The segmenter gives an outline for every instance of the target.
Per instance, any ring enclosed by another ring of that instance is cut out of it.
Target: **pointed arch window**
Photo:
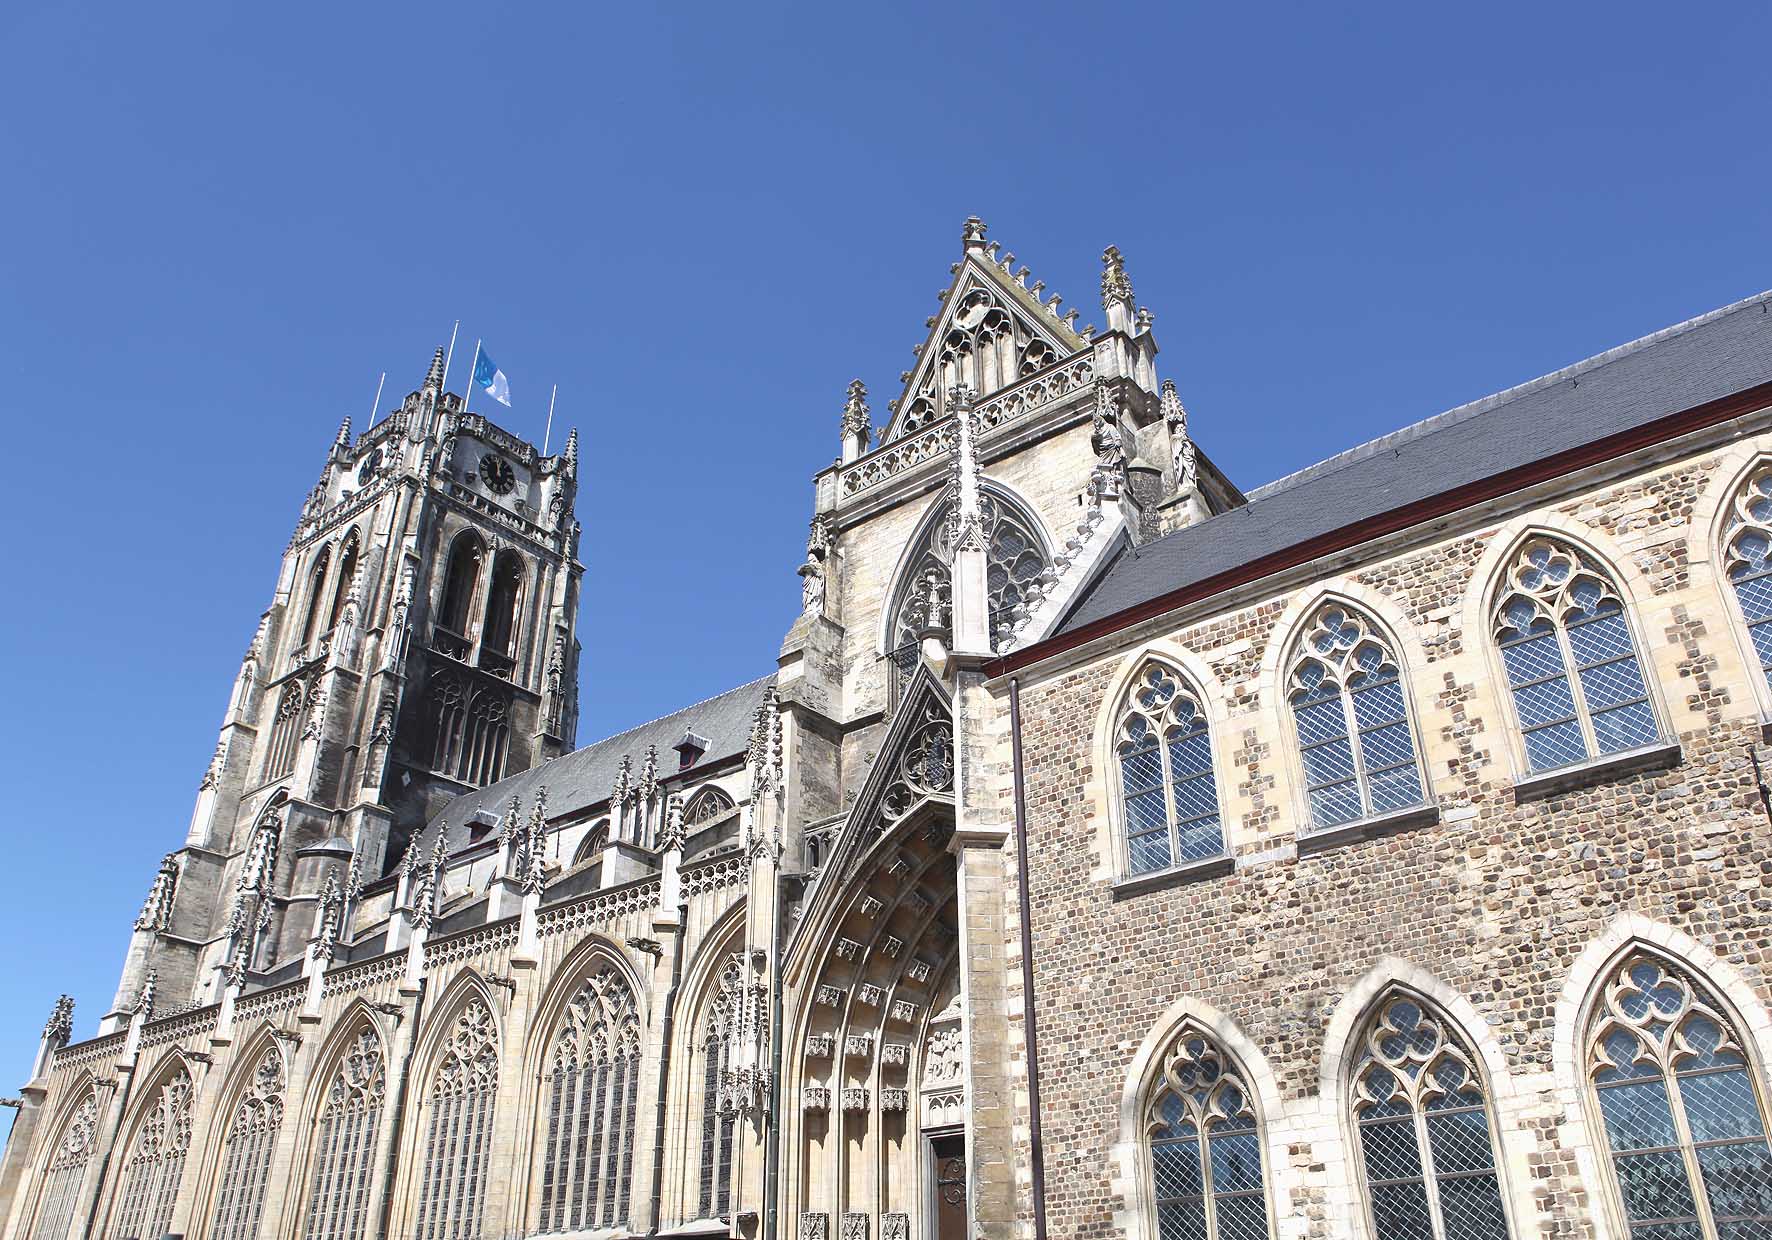
[[[732,798],[719,788],[709,786],[700,790],[691,797],[683,812],[683,823],[691,831],[719,819],[735,808]]]
[[[1660,734],[1619,592],[1606,572],[1593,559],[1558,541],[1536,536],[1525,543],[1509,566],[1502,598],[1494,616],[1494,635],[1499,646],[1525,746],[1528,768],[1536,773],[1651,744]]]
[[[302,630],[301,645],[304,651],[314,638],[323,603],[324,586],[330,561],[331,547],[322,547],[310,571],[306,612]]]
[[[1009,638],[1033,605],[1032,589],[1051,563],[1037,520],[995,492],[980,491],[980,513],[987,546],[987,590],[993,648]],[[950,623],[952,549],[950,523],[954,500],[949,495],[928,525],[903,575],[894,606],[891,633],[893,665],[904,675],[916,667],[916,652],[925,628],[943,629]]]
[[[359,555],[359,538],[354,528],[343,544],[338,572],[335,577],[327,627],[329,632],[337,626],[357,570]]]
[[[131,1146],[124,1167],[115,1235],[120,1240],[138,1237],[158,1237],[169,1231],[191,1138],[192,1081],[188,1071],[181,1064],[160,1089]]]
[[[1236,1066],[1213,1038],[1190,1023],[1176,1036],[1164,1057],[1162,1077],[1144,1117],[1149,1173],[1156,1219],[1155,1234],[1162,1240],[1264,1240],[1270,1233],[1260,1133],[1249,1090]]]
[[[1606,975],[1591,1017],[1587,1045],[1588,1076],[1605,1135],[1616,1196],[1635,1240],[1741,1240],[1772,1235],[1772,1149],[1767,1144],[1766,1109],[1739,1033],[1716,998],[1693,977],[1656,957],[1637,951]]]
[[[1128,873],[1141,874],[1222,855],[1224,846],[1209,727],[1200,696],[1189,687],[1176,669],[1153,659],[1144,664],[1122,700],[1116,747]]]
[[[731,1051],[736,1034],[740,997],[740,973],[736,957],[727,961],[704,1016],[698,1044],[702,1059],[701,1072],[699,1218],[730,1218],[736,1108],[723,1104],[721,1085],[731,1067]]]
[[[44,1181],[36,1222],[30,1234],[32,1240],[70,1240],[82,1186],[93,1149],[97,1116],[96,1096],[89,1090],[66,1125],[45,1170]]]
[[[1393,812],[1423,803],[1424,792],[1405,689],[1395,652],[1376,624],[1340,602],[1328,602],[1318,609],[1306,627],[1289,672],[1289,699],[1296,729],[1313,826],[1320,829]]]
[[[1374,1240],[1504,1240],[1509,1234],[1501,1196],[1488,1098],[1471,1052],[1451,1034],[1446,1019],[1409,993],[1392,991],[1377,1004],[1357,1044],[1352,1077],[1352,1109],[1363,1174],[1368,1218]]]
[[[317,1123],[312,1183],[304,1233],[305,1240],[360,1240],[365,1235],[375,1147],[384,1103],[384,1060],[381,1042],[374,1029],[364,1026],[351,1041],[331,1079]]]
[[[236,1107],[226,1136],[215,1225],[212,1234],[215,1240],[255,1240],[258,1234],[276,1143],[284,1112],[285,1071],[281,1052],[275,1046],[266,1049],[255,1068],[252,1082]]]
[[[1755,468],[1736,493],[1726,537],[1725,565],[1762,673],[1772,681],[1772,463]]]
[[[279,699],[267,749],[264,779],[268,782],[288,776],[294,769],[307,701],[304,684],[298,680],[292,680],[285,686]]]
[[[494,562],[482,639],[482,662],[488,653],[507,661],[496,665],[505,669],[516,654],[514,639],[525,573],[522,558],[513,551],[499,552]]]
[[[442,603],[438,618],[438,625],[459,638],[464,638],[467,633],[474,594],[477,588],[483,554],[483,545],[476,535],[466,531],[455,540],[448,559]]]
[[[542,1085],[547,1105],[542,1145],[544,1158],[540,1230],[544,1233],[626,1225],[629,1208],[640,1053],[640,1033],[635,997],[625,978],[616,969],[605,966],[585,981],[568,1004],[555,1038],[550,1070]]]
[[[486,1172],[499,1063],[496,1031],[490,1008],[476,995],[468,1000],[453,1025],[443,1058],[433,1077],[428,1098],[420,1194],[415,1231],[416,1240],[473,1240],[481,1235]]]

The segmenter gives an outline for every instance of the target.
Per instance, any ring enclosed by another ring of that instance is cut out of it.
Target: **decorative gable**
[[[975,217],[968,219],[964,233],[965,253],[943,298],[942,312],[930,320],[930,333],[919,348],[916,368],[903,374],[907,386],[892,407],[892,417],[880,440],[882,444],[917,431],[946,416],[948,396],[956,386],[966,385],[981,399],[1024,377],[1040,372],[1087,347],[1088,339],[1074,328],[1075,309],[1060,317],[1058,296],[1042,302],[1043,281],[1027,287],[1027,267],[1011,272],[1015,255],[997,256],[998,244],[984,242],[985,226]]]

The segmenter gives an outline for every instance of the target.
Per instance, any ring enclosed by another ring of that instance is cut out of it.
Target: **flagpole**
[[[471,401],[471,391],[474,386],[478,360],[483,340],[477,338],[473,360],[470,366],[469,375],[464,387],[464,394],[462,412],[464,418],[468,413],[468,407]]]
[[[434,394],[428,417],[434,415],[437,403],[442,392],[446,390],[459,324],[459,319],[455,321],[446,355],[445,369],[439,391]]]
[[[369,425],[373,428],[379,408],[379,403],[385,382],[386,372],[382,371],[376,394],[372,404],[371,414]]]
[[[546,456],[551,438],[551,425],[554,412],[555,400],[557,396],[557,384],[554,384],[550,396],[550,404],[547,417],[546,428],[544,432],[544,444],[541,455]]]

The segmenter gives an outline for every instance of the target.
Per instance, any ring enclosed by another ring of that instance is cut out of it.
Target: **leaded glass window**
[[[1006,641],[1029,612],[1031,589],[1051,563],[1035,521],[998,496],[984,490],[979,497],[980,518],[987,549],[986,581],[993,648]],[[924,627],[944,628],[948,622],[951,604],[952,498],[948,498],[911,559],[893,613],[892,636],[894,665],[908,660],[907,670],[915,667],[915,653]]]
[[[1759,1240],[1772,1235],[1772,1149],[1768,1148],[1764,1106],[1748,1063],[1748,1053],[1718,1001],[1691,977],[1658,959],[1639,952],[1626,958],[1607,978],[1592,1017],[1588,1046],[1588,1071],[1602,1121],[1618,1196],[1634,1240]]]
[[[1128,873],[1139,874],[1220,855],[1224,849],[1209,726],[1199,695],[1186,686],[1179,672],[1154,659],[1143,665],[1125,696],[1117,729],[1117,755]]]
[[[46,1169],[37,1218],[30,1240],[70,1240],[82,1185],[93,1148],[97,1115],[95,1096],[89,1091],[65,1127]]]
[[[1649,744],[1661,735],[1619,595],[1607,574],[1588,557],[1563,544],[1540,537],[1525,542],[1508,571],[1507,584],[1493,622],[1531,771],[1552,769]]]
[[[734,802],[725,792],[716,787],[708,786],[698,791],[690,799],[683,811],[682,820],[685,826],[693,830],[723,817],[734,808]]]
[[[543,1155],[540,1231],[546,1233],[628,1225],[640,1056],[639,1018],[633,992],[622,973],[605,966],[586,980],[568,1004],[555,1039],[551,1066],[541,1088],[547,1105],[541,1144]]]
[[[729,1217],[731,1208],[731,1179],[737,1106],[726,1104],[721,1087],[731,1066],[731,1054],[737,1031],[740,996],[740,970],[735,958],[724,967],[717,988],[707,1007],[698,1042],[702,1058],[700,1114],[700,1147],[701,1151],[698,1218]]]
[[[1753,472],[1735,495],[1725,546],[1725,564],[1763,674],[1772,680],[1772,466],[1762,466]]]
[[[385,1099],[384,1057],[381,1041],[373,1029],[365,1025],[350,1042],[329,1083],[317,1124],[312,1185],[304,1235],[307,1240],[361,1240],[365,1233],[376,1143]]]
[[[251,1083],[235,1109],[224,1145],[217,1211],[213,1234],[214,1240],[254,1240],[258,1233],[273,1156],[284,1112],[285,1075],[282,1054],[273,1045],[260,1056]]]
[[[169,1231],[191,1138],[192,1081],[188,1071],[181,1065],[159,1090],[132,1143],[124,1167],[114,1236],[119,1240],[151,1240]]]
[[[1289,697],[1298,736],[1313,826],[1325,828],[1422,804],[1425,794],[1399,664],[1389,642],[1369,619],[1333,601],[1319,608],[1308,625],[1291,668]]]
[[[1444,1019],[1408,993],[1393,992],[1378,1004],[1358,1043],[1352,1079],[1353,1113],[1364,1179],[1366,1206],[1374,1240],[1505,1240],[1507,1234],[1486,1092],[1471,1053],[1452,1036]]]
[[[1188,1024],[1166,1051],[1161,1082],[1146,1112],[1146,1128],[1158,1240],[1264,1240],[1270,1233],[1259,1125],[1247,1087],[1235,1065],[1210,1036]]]
[[[486,1170],[499,1065],[497,1033],[490,1009],[476,994],[463,1005],[432,1081],[428,1099],[415,1240],[474,1240],[481,1235]]]

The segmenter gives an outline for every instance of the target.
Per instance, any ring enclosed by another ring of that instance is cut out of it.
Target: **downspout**
[[[394,1182],[399,1159],[401,1131],[411,1084],[411,1069],[416,1049],[429,978],[420,977],[419,990],[414,1002],[411,1031],[408,1037],[408,1047],[402,1064],[401,1083],[391,1116],[390,1149],[387,1162],[377,1235],[385,1239],[388,1234],[392,1208]]]
[[[778,872],[775,897],[778,906],[773,936],[774,960],[771,981],[771,1028],[773,1032],[771,1062],[771,1085],[765,1149],[764,1218],[761,1240],[779,1240],[779,1188],[781,1101],[783,1060],[783,1037],[782,928],[786,920],[787,884]]]
[[[674,935],[675,945],[671,979],[664,1005],[661,1058],[655,1108],[655,1143],[652,1174],[652,1224],[648,1235],[657,1235],[661,1226],[667,1094],[673,1045],[674,1015],[682,973],[684,954],[684,934]],[[687,923],[687,904],[678,904],[678,920],[680,926]]]
[[[1044,1158],[1043,1153],[1036,1010],[1034,987],[1024,772],[1020,718],[1018,678],[1011,678],[1009,688],[1021,960],[1022,990],[1028,1069],[1028,1092],[1030,1112],[1031,1175],[1035,1240],[1046,1240],[1047,1232]]]

